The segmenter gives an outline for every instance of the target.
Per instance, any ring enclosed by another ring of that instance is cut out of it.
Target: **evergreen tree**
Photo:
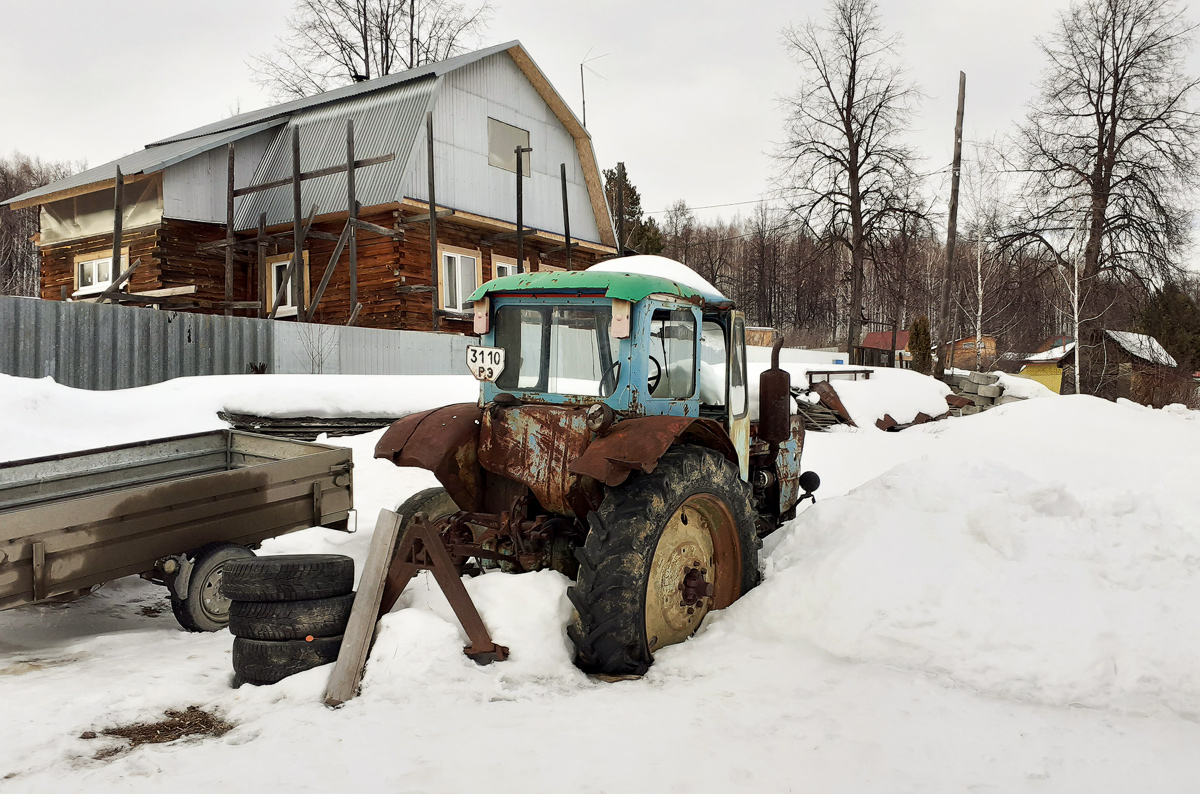
[[[640,254],[659,254],[663,251],[664,243],[662,231],[658,223],[652,218],[645,217],[642,209],[640,194],[635,185],[630,182],[627,168],[624,174],[623,214],[624,218],[625,248]],[[604,169],[605,194],[614,222],[614,228],[620,228],[620,221],[617,217],[618,201],[618,178],[617,169]]]
[[[1200,369],[1200,309],[1192,298],[1177,284],[1168,282],[1165,286],[1153,293],[1142,310],[1140,324],[1143,332],[1157,339],[1176,360],[1180,366],[1192,371]]]
[[[930,375],[932,370],[931,338],[928,318],[924,315],[918,315],[913,321],[911,326],[908,346],[912,356],[912,368],[921,374]]]

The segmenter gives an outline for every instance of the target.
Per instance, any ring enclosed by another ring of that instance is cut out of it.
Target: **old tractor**
[[[576,612],[569,632],[581,669],[607,675],[644,674],[658,649],[688,639],[709,611],[725,608],[758,583],[760,539],[794,516],[797,503],[815,489],[820,479],[799,469],[805,426],[794,413],[788,373],[778,368],[777,345],[772,369],[762,373],[757,407],[750,403],[744,315],[715,290],[694,289],[658,275],[593,270],[520,274],[494,279],[473,293],[475,330],[482,343],[467,349],[467,366],[481,383],[479,403],[451,405],[401,418],[379,440],[375,456],[432,471],[444,487],[416,493],[397,512],[432,522],[461,574],[496,568],[513,573],[553,568],[576,580],[568,592]],[[641,258],[615,260],[635,269]]]

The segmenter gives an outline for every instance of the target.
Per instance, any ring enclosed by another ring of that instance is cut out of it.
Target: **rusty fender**
[[[482,410],[474,403],[456,404],[410,415],[396,421],[382,436],[375,449],[375,457],[389,460],[401,467],[419,467],[432,471],[459,508],[470,511],[482,510],[483,477],[478,458],[479,435]]]
[[[610,432],[592,442],[581,456],[571,462],[568,468],[570,472],[592,477],[611,487],[621,484],[632,471],[651,473],[662,456],[675,443],[692,443],[716,450],[736,465],[738,461],[737,454],[721,424],[711,419],[673,416],[649,416],[620,421]]]

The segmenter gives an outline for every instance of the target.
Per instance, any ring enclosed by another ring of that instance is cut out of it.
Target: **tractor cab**
[[[745,347],[745,320],[726,298],[715,293],[707,295],[659,276],[596,271],[512,275],[485,284],[475,292],[475,330],[482,344],[468,348],[468,368],[481,382],[481,405],[499,402],[591,407],[596,416],[611,411],[613,420],[652,416],[704,417],[724,425],[733,442],[743,479],[747,475],[749,444],[749,413]]]

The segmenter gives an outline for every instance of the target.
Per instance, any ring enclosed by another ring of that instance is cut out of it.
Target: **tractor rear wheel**
[[[641,675],[648,669],[657,650],[690,638],[709,611],[726,607],[759,582],[758,551],[761,546],[746,484],[741,482],[736,467],[715,451],[697,446],[679,446],[667,451],[651,474],[634,475],[623,485],[609,489],[599,509],[589,515],[589,532],[584,545],[575,552],[581,566],[576,583],[567,592],[577,612],[568,633],[576,647],[576,665],[588,672],[610,675]]]

